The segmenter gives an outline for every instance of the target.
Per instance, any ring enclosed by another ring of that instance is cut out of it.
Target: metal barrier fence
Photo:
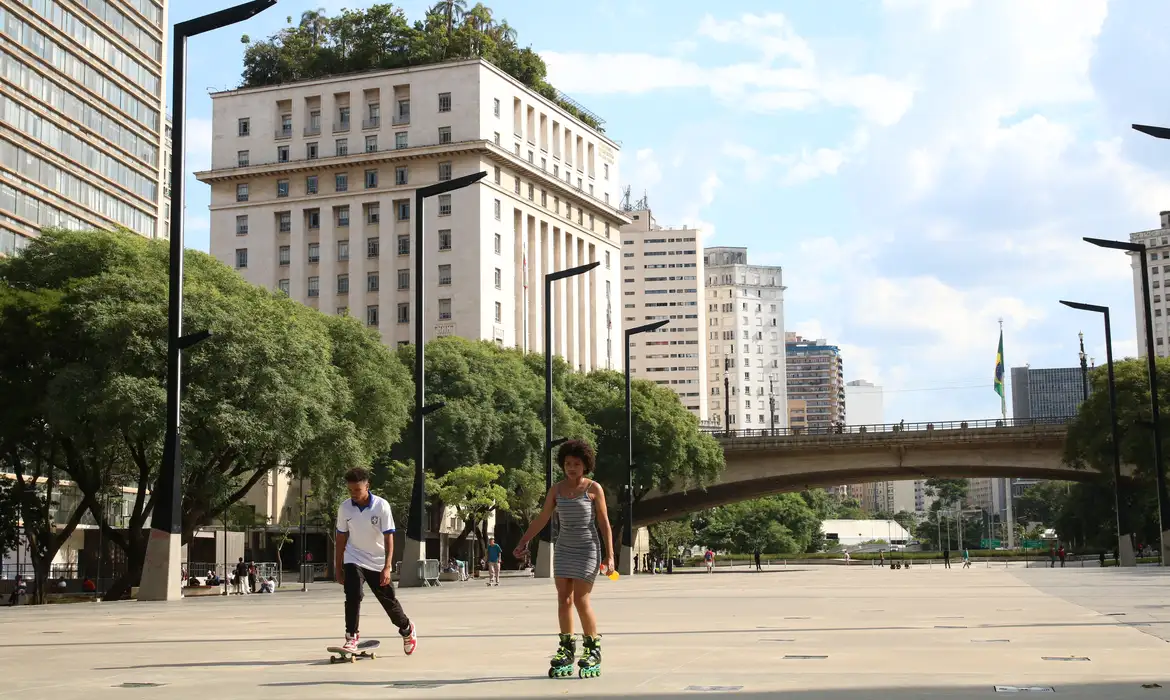
[[[1062,417],[1031,419],[980,419],[974,420],[940,421],[862,425],[842,425],[818,428],[765,428],[728,430],[717,427],[701,427],[701,431],[717,437],[781,437],[811,435],[849,435],[880,433],[927,432],[939,430],[962,430],[982,428],[1018,428],[1042,426],[1067,425],[1076,417]]]
[[[221,581],[231,582],[231,578],[235,572],[236,563],[218,563],[190,562],[183,565],[183,569],[189,577],[194,577],[202,583],[206,581],[209,572],[214,572],[220,577]],[[279,566],[274,562],[254,562],[257,572],[257,581],[266,580],[270,577],[274,579],[280,579]]]
[[[0,579],[14,580],[18,574],[26,579],[35,578],[35,569],[31,563],[7,563],[0,565]],[[76,564],[51,564],[49,571],[49,579],[74,579],[78,577]]]

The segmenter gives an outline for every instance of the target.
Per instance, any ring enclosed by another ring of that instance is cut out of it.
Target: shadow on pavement
[[[379,687],[391,689],[430,689],[450,686],[471,685],[527,681],[549,680],[546,675],[534,676],[495,677],[448,679],[381,681],[357,681],[335,680],[309,681],[295,681],[277,682],[264,684],[259,687],[315,687],[339,685],[344,686],[367,687]]]
[[[101,671],[114,671],[152,669],[179,668],[224,667],[271,667],[301,665],[328,664],[328,659],[315,658],[302,660],[250,660],[195,662],[146,664],[112,667],[96,667],[92,670]]]

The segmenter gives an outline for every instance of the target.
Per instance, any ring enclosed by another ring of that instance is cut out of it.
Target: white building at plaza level
[[[213,93],[213,168],[196,175],[211,186],[211,253],[255,283],[279,290],[324,313],[349,313],[377,329],[387,345],[413,343],[413,323],[423,322],[427,340],[450,334],[538,351],[543,350],[543,274],[595,261],[602,265],[587,274],[553,285],[554,351],[576,369],[621,368],[620,326],[610,323],[610,303],[620,287],[620,228],[631,220],[616,208],[619,145],[491,64],[475,59]],[[427,201],[424,220],[426,309],[414,309],[414,198],[416,188],[481,171],[489,175],[477,184]]]

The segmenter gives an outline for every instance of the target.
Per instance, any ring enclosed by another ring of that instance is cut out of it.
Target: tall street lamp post
[[[166,403],[167,424],[163,450],[163,459],[156,487],[151,529],[137,600],[150,601],[177,600],[181,598],[180,566],[181,544],[181,454],[180,431],[181,379],[181,353],[211,335],[205,330],[184,336],[182,330],[185,163],[184,141],[187,38],[243,21],[276,4],[276,0],[254,0],[174,25],[172,89],[173,110],[171,173],[171,201],[173,214],[170,227]]]
[[[1099,239],[1086,237],[1085,241],[1100,247],[1120,250],[1138,254],[1141,270],[1140,277],[1142,290],[1144,317],[1146,354],[1150,391],[1153,449],[1153,455],[1158,496],[1158,504],[1161,557],[1161,565],[1166,566],[1170,552],[1166,549],[1170,541],[1166,527],[1167,519],[1170,515],[1170,501],[1166,489],[1165,465],[1163,461],[1156,359],[1154,345],[1147,251],[1145,244],[1129,242]]]
[[[729,379],[730,373],[730,358],[725,358],[724,367],[724,424],[727,435],[730,436],[732,430],[730,421],[731,415],[730,406],[731,400]]]
[[[1084,349],[1084,336],[1083,332],[1078,332],[1079,344],[1079,356],[1082,379],[1083,400],[1087,401],[1089,397],[1088,362],[1088,358]]]
[[[669,323],[669,318],[625,330],[625,409],[627,428],[627,468],[623,510],[622,547],[619,557],[618,570],[621,575],[631,575],[633,571],[633,505],[632,484],[633,462],[633,422],[631,388],[630,347],[632,337],[639,334],[654,332]]]
[[[544,330],[545,390],[545,450],[546,492],[552,488],[553,480],[553,450],[568,438],[553,438],[553,386],[552,286],[554,282],[587,273],[601,265],[600,260],[586,264],[545,274],[543,296]],[[552,522],[550,522],[540,533],[537,555],[534,571],[535,578],[553,578]]]
[[[415,448],[415,470],[405,546],[400,573],[400,587],[419,587],[425,584],[421,569],[425,554],[425,416],[444,407],[443,402],[425,406],[425,283],[424,203],[426,199],[468,187],[487,176],[486,170],[416,189],[414,214],[415,228],[414,245],[415,267],[414,283],[415,289],[414,319],[415,333],[415,407],[413,425]]]
[[[1111,344],[1111,327],[1109,307],[1084,303],[1061,300],[1061,304],[1074,309],[1102,314],[1104,319],[1109,405],[1110,404],[1111,438],[1113,457],[1113,476],[1115,487],[1115,503],[1118,553],[1120,566],[1136,566],[1136,561],[1128,526],[1122,509],[1121,488],[1121,463],[1114,368]]]

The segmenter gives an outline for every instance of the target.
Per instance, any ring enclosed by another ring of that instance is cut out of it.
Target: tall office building
[[[165,78],[167,23],[164,3],[151,0],[7,0],[0,5],[0,81],[0,173],[0,256],[15,253],[44,227],[113,229],[121,226],[147,237],[165,236],[168,204],[163,189],[165,134]]]
[[[1160,228],[1130,234],[1130,242],[1145,244],[1147,248],[1149,289],[1153,319],[1154,350],[1157,357],[1170,357],[1170,330],[1166,325],[1170,315],[1170,211],[1161,211],[1160,216]],[[1146,318],[1141,280],[1140,255],[1130,254],[1133,278],[1138,357],[1145,357],[1147,349],[1145,323]]]
[[[915,508],[915,481],[900,481],[884,480],[850,486],[850,493],[859,492],[859,501],[866,512],[893,514],[902,511],[914,512]],[[866,380],[856,380],[845,383],[845,419],[849,426],[869,426],[870,431],[886,424],[882,388]]]
[[[631,337],[630,361],[631,376],[652,381],[675,391],[685,407],[701,419],[707,418],[707,379],[705,311],[703,285],[704,273],[703,260],[697,249],[698,231],[686,228],[663,228],[656,223],[650,209],[626,210],[631,223],[622,227],[622,328],[627,329],[660,320],[669,320],[668,324],[651,334],[643,334]]]
[[[794,333],[786,333],[785,338],[788,394],[790,398],[806,401],[807,426],[810,432],[829,432],[835,425],[846,423],[846,400],[843,363],[839,347],[828,344],[825,339],[807,340]]]
[[[748,263],[747,249],[738,247],[712,247],[704,249],[707,331],[707,354],[710,420],[733,429],[786,428],[788,413],[788,396],[785,372],[782,269],[778,266],[752,265]]]
[[[1034,369],[1026,366],[1011,368],[1012,415],[1014,419],[1038,421],[1055,420],[1060,421],[1076,415],[1085,395],[1085,375],[1080,367]]]
[[[631,220],[609,203],[617,200],[619,145],[487,61],[474,59],[213,93],[213,168],[197,176],[211,185],[211,253],[253,282],[279,290],[322,312],[353,315],[377,330],[388,345],[413,343],[413,323],[423,323],[427,340],[453,334],[541,352],[544,346],[543,275],[595,261],[597,270],[553,284],[553,351],[576,369],[622,368],[621,325],[612,323],[612,307],[621,293],[619,228]],[[426,201],[424,221],[425,279],[415,279],[414,203],[416,188],[481,171],[489,173],[480,183]],[[414,309],[415,284],[427,284],[427,308]]]

